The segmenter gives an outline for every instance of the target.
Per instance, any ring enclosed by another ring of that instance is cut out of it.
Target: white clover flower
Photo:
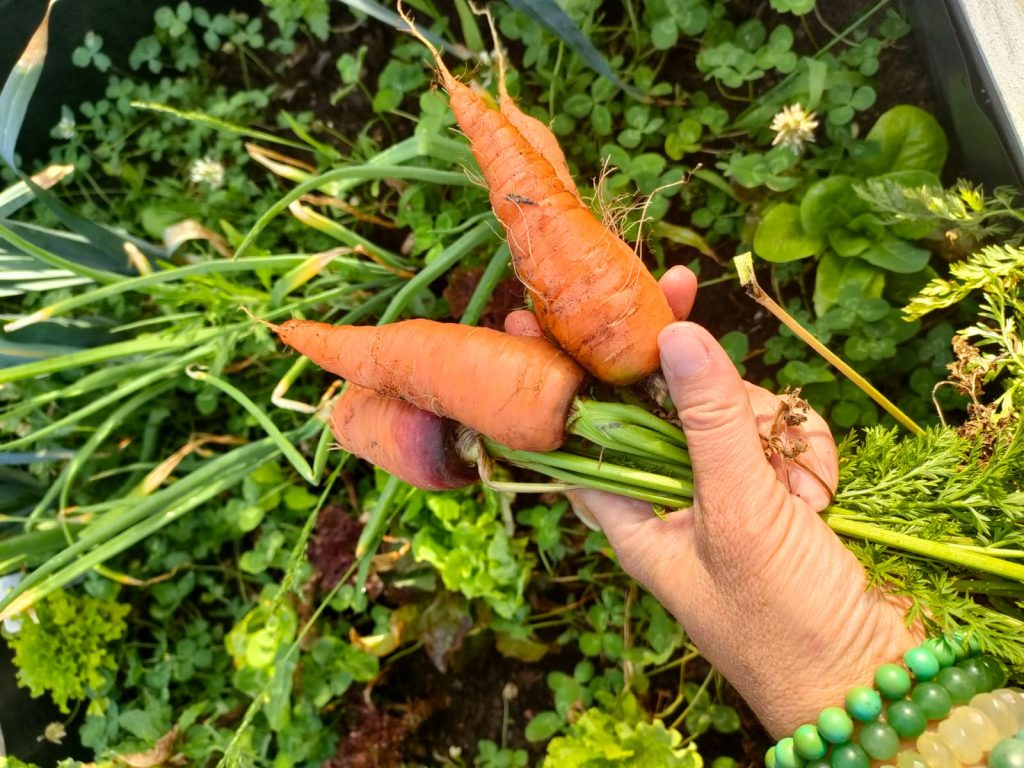
[[[206,156],[193,162],[190,168],[190,179],[193,183],[200,184],[205,184],[214,190],[224,185],[225,169],[223,165],[209,156]]]
[[[69,140],[75,137],[76,133],[76,124],[73,111],[66,105],[62,107],[60,120],[54,127],[51,134],[54,138],[65,140]]]
[[[56,132],[59,138],[66,140],[72,139],[76,134],[76,124],[73,118],[63,117],[58,123],[56,127]]]
[[[772,142],[773,146],[780,145],[788,147],[797,153],[801,153],[807,143],[815,141],[814,132],[819,124],[813,111],[807,112],[799,102],[785,107],[775,115],[770,126],[776,134]]]

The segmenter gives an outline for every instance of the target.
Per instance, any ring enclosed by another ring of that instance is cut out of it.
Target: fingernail
[[[580,495],[580,491],[568,491],[565,495],[568,500],[573,511],[577,518],[592,530],[597,531],[601,530],[600,526],[592,512],[586,505]]]
[[[683,323],[675,323],[662,331],[659,337],[659,345],[663,367],[670,373],[678,377],[689,377],[705,369],[710,362],[710,352],[693,328]]]

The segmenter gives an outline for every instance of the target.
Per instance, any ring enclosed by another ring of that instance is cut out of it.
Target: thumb
[[[676,322],[665,328],[658,337],[663,371],[687,441],[693,471],[698,534],[710,544],[740,527],[748,528],[757,521],[744,519],[743,509],[771,508],[766,503],[772,494],[783,490],[764,454],[745,386],[735,367],[723,349],[705,329],[690,322]]]

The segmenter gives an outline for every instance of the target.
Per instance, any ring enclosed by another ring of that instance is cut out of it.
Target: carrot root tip
[[[240,305],[238,309],[243,312],[252,320],[277,333],[280,327],[280,326],[257,316],[244,305]]]

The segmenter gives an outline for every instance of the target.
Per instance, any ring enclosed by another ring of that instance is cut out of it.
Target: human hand
[[[766,390],[743,382],[723,349],[706,330],[692,323],[676,322],[659,335],[663,371],[687,439],[694,475],[695,499],[691,508],[670,513],[665,521],[655,516],[647,503],[593,490],[572,492],[571,499],[578,512],[593,519],[604,530],[625,571],[642,583],[677,617],[701,652],[737,688],[771,734],[780,737],[813,720],[824,706],[842,705],[845,692],[854,685],[869,684],[878,665],[894,661],[924,637],[920,626],[907,627],[904,620],[905,605],[868,586],[862,566],[817,514],[829,504],[838,476],[836,447],[824,419],[808,409],[804,423],[788,427],[776,421],[782,400]],[[662,286],[677,318],[687,317],[697,285],[690,271],[676,268],[663,277]],[[529,331],[528,318],[511,317],[512,332]],[[800,441],[806,448],[793,459],[782,454]],[[766,437],[776,449],[766,458]]]

